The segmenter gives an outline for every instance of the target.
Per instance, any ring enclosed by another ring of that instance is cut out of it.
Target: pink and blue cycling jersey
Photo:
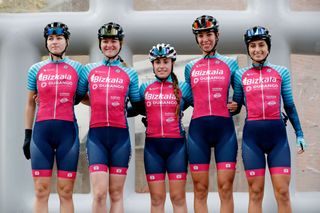
[[[102,61],[95,63],[87,64],[84,68],[80,76],[79,87],[79,94],[84,95],[89,92],[91,112],[90,128],[99,127],[110,127],[127,128],[126,111],[126,101],[128,96],[131,102],[136,102],[140,101],[138,77],[137,72],[131,68],[123,66],[119,59],[112,61],[108,61],[104,58]]]
[[[171,77],[170,77],[165,81],[161,81],[157,79],[147,82],[142,84],[140,88],[140,94],[145,104],[148,126],[147,124],[146,134],[148,138],[182,138],[185,136],[183,127],[181,123],[182,111],[184,109],[192,103],[192,94],[189,85],[183,82],[179,82],[180,109],[179,116],[176,115],[177,103],[175,95]]]
[[[274,65],[268,62],[265,62],[262,67],[256,66],[252,66],[241,69],[237,72],[235,77],[234,100],[239,104],[246,104],[247,120],[277,120],[281,119],[281,97],[283,100],[284,107],[296,132],[296,136],[303,136],[303,135],[298,116],[295,107],[292,94],[291,85],[290,74],[289,70],[285,67]]]
[[[238,64],[236,60],[216,53],[212,56],[208,56],[193,60],[186,65],[185,70],[185,76],[186,82],[191,86],[193,95],[194,103],[194,110],[192,118],[193,119],[205,116],[213,116],[230,117],[229,109],[228,111],[227,106],[230,84],[233,85],[233,77],[235,73],[238,68]]]
[[[80,63],[67,58],[59,60],[53,60],[50,58],[35,64],[29,68],[27,90],[34,91],[37,93],[39,100],[39,104],[36,119],[36,121],[53,120],[75,121],[74,110],[74,101],[78,83],[79,76],[83,67]]]

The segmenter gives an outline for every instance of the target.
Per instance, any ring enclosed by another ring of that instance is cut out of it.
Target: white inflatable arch
[[[124,50],[122,54],[128,63],[132,63],[132,54],[145,54],[154,43],[165,41],[175,46],[180,54],[199,54],[190,27],[195,17],[204,14],[213,14],[221,24],[221,39],[219,45],[220,52],[229,54],[244,53],[242,37],[244,30],[254,25],[262,25],[268,27],[273,34],[271,62],[281,64],[290,67],[290,53],[320,55],[320,12],[295,12],[289,10],[289,0],[248,0],[248,8],[243,11],[206,11],[202,10],[174,11],[134,11],[132,1],[120,0],[91,0],[89,12],[73,12],[17,14],[0,13],[0,94],[0,189],[0,212],[31,212],[34,194],[31,174],[30,163],[24,159],[21,148],[24,136],[24,107],[26,99],[26,84],[27,70],[30,65],[38,61],[41,56],[46,54],[42,32],[44,26],[48,23],[57,20],[67,23],[72,32],[71,44],[67,54],[74,55],[89,55],[91,61],[100,60],[101,55],[98,50],[96,34],[98,27],[109,21],[114,21],[123,25],[126,34]],[[126,212],[149,212],[149,194],[136,194],[134,188],[135,157],[133,152],[133,156],[128,174],[125,193],[125,206]],[[292,201],[294,212],[319,212],[320,206],[320,192],[306,193],[295,192],[294,174],[291,186]],[[74,194],[76,212],[91,212],[91,194]],[[235,193],[235,212],[247,212],[248,193]],[[276,212],[276,207],[270,182],[266,187],[264,207],[269,212]],[[219,203],[217,193],[209,193],[209,204],[210,212],[219,212]],[[50,212],[59,212],[58,197],[53,193],[50,198]],[[193,193],[187,193],[189,212],[193,212]],[[166,203],[167,212],[172,212],[170,202]],[[292,129],[288,132],[290,137],[294,137]],[[293,174],[296,168],[293,163]],[[130,131],[132,137],[134,132]],[[295,153],[291,152],[293,158]]]

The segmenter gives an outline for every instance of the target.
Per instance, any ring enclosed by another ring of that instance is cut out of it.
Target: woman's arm
[[[36,94],[36,92],[34,91],[29,91],[28,93],[27,102],[25,108],[25,129],[32,129],[33,124],[34,120],[35,114],[36,105],[34,97]]]

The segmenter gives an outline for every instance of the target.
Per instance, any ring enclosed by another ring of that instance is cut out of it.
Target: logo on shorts
[[[150,180],[155,180],[155,176],[153,175],[151,175],[150,178]]]
[[[284,169],[283,172],[285,173],[289,173],[289,169]]]
[[[116,173],[122,173],[122,169],[116,169]]]
[[[255,172],[254,171],[250,171],[249,174],[251,176],[255,176]]]
[[[181,179],[182,177],[182,175],[181,174],[177,174],[176,177],[177,179]]]
[[[95,166],[94,165],[93,170],[95,170],[95,171],[100,169],[100,167],[99,166]]]
[[[231,168],[231,164],[228,163],[224,166],[227,168]]]
[[[195,165],[194,167],[193,165],[193,170],[199,170],[199,167]]]
[[[39,171],[35,171],[34,174],[35,176],[39,176],[40,174],[40,172]]]
[[[67,177],[71,178],[72,176],[73,178],[73,174],[71,173],[67,173]]]

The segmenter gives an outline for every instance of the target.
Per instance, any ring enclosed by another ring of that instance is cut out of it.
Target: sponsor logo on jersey
[[[92,87],[93,91],[94,90],[98,88],[98,84],[93,84]]]
[[[45,82],[41,82],[41,87],[43,88],[47,86],[47,83]]]
[[[118,102],[112,102],[111,105],[115,107],[119,106],[121,104]]]
[[[60,98],[60,103],[64,103],[68,102],[68,98],[62,98],[61,100]]]
[[[210,75],[222,75],[224,74],[224,70],[218,69],[214,69],[216,70],[193,70],[192,74],[190,75],[193,77],[207,76]]]
[[[164,100],[176,100],[176,98],[174,94],[154,94],[147,92],[145,94],[145,99],[148,100],[161,100],[159,99]]]
[[[221,93],[216,93],[212,95],[214,96],[212,97],[216,98],[220,98],[222,96]]]
[[[269,101],[267,104],[270,106],[276,105],[276,101]]]
[[[249,78],[245,77],[243,80],[243,85],[251,85],[256,84],[271,83],[275,83],[277,82],[277,78],[275,77],[270,76],[270,77],[254,78]]]
[[[246,92],[250,92],[252,90],[252,86],[246,86]]]
[[[72,80],[72,76],[69,74],[45,74],[41,73],[39,76],[39,81],[45,81],[60,80]]]
[[[124,83],[122,78],[113,78],[107,77],[97,76],[94,74],[93,74],[90,79],[91,82],[94,83],[107,83],[122,84]]]
[[[170,117],[166,119],[166,122],[169,123],[174,122],[176,120],[174,118]]]

